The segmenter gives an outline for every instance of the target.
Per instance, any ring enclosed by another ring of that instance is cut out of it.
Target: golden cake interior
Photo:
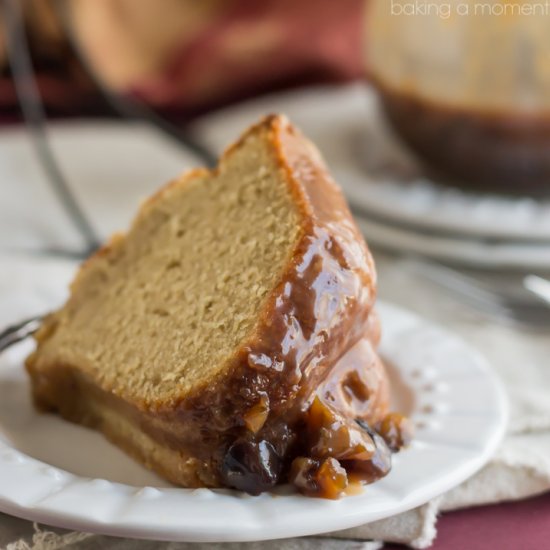
[[[250,139],[230,154],[216,172],[197,171],[169,185],[145,206],[126,237],[117,239],[82,269],[67,307],[55,318],[41,352],[44,364],[50,359],[60,364],[77,365],[103,386],[122,396],[147,403],[170,400],[176,393],[187,394],[222,371],[233,351],[253,328],[263,301],[278,280],[299,236],[299,214],[271,150],[264,139]]]

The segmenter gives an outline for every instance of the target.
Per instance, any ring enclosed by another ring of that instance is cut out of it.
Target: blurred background
[[[361,41],[363,2],[359,0],[328,1],[250,0],[204,0],[200,2],[189,0],[73,0],[62,2],[50,0],[20,1],[23,21],[38,83],[48,113],[54,116],[112,115],[99,88],[106,88],[111,92],[140,99],[167,116],[183,121],[213,108],[269,91],[307,83],[340,82],[359,78],[363,73]],[[2,53],[2,111],[7,119],[18,115],[17,100],[12,81],[4,30]]]
[[[550,42],[548,6],[537,2],[502,0],[483,2],[408,2],[404,0],[223,0],[3,0],[0,47],[0,162],[2,218],[10,230],[0,238],[4,246],[76,252],[92,249],[111,232],[126,226],[139,200],[165,180],[193,165],[214,163],[215,156],[249,124],[267,112],[284,111],[321,147],[373,246],[481,267],[550,268]]]

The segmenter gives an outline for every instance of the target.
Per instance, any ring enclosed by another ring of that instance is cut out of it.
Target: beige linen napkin
[[[233,545],[192,545],[128,540],[53,530],[43,526],[35,527],[29,522],[0,515],[0,548],[12,550],[55,550],[63,548],[125,550],[130,548],[164,550],[206,549],[241,550],[270,549],[297,550],[345,548],[370,550],[381,546],[370,541],[391,541],[405,543],[417,548],[428,548],[436,535],[437,515],[439,511],[523,498],[550,490],[550,370],[547,359],[550,355],[550,341],[546,335],[525,334],[484,322],[425,282],[414,278],[401,268],[399,261],[379,253],[377,259],[382,297],[417,311],[457,332],[487,354],[506,385],[511,404],[511,419],[508,433],[496,455],[484,469],[459,487],[417,509],[367,525],[322,537]],[[74,266],[72,262],[46,259],[30,259],[24,256],[0,255],[0,325],[10,322],[9,312],[20,311],[21,317],[51,307],[63,300]]]

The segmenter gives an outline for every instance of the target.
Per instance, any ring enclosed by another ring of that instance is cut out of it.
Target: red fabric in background
[[[550,493],[531,499],[446,513],[438,521],[438,534],[435,542],[429,550],[550,550]],[[383,550],[403,550],[404,547],[397,545],[385,545]]]
[[[211,24],[194,43],[175,54],[165,72],[145,82],[135,84],[132,91],[141,98],[160,108],[203,110],[281,88],[318,82],[342,82],[360,77],[363,73],[362,50],[363,0],[261,0],[239,0]],[[277,36],[271,45],[266,45],[262,52],[251,51],[241,57],[229,55],[227,49],[232,37],[241,32],[245,34],[264,28],[272,31]]]
[[[327,82],[344,82],[360,77],[363,72],[362,37],[364,0],[233,0],[223,3],[197,35],[173,48],[160,62],[155,74],[128,84],[118,92],[142,99],[170,117],[184,119],[262,93],[300,85]],[[91,78],[87,74],[61,26],[60,34],[52,45],[32,29],[27,29],[38,83],[49,114],[55,116],[85,116],[108,113],[109,109]],[[19,112],[8,65],[0,70],[0,116],[7,120]],[[117,60],[117,49],[105,44],[112,58]]]

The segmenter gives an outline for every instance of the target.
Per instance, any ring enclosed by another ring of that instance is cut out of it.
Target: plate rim
[[[550,243],[535,242],[527,244],[513,243],[491,243],[487,241],[425,234],[390,225],[373,220],[366,217],[356,216],[356,222],[370,245],[397,252],[401,252],[405,249],[410,253],[422,255],[443,261],[453,262],[457,264],[479,267],[489,269],[507,268],[516,270],[528,268],[535,269],[548,269],[550,265]]]

